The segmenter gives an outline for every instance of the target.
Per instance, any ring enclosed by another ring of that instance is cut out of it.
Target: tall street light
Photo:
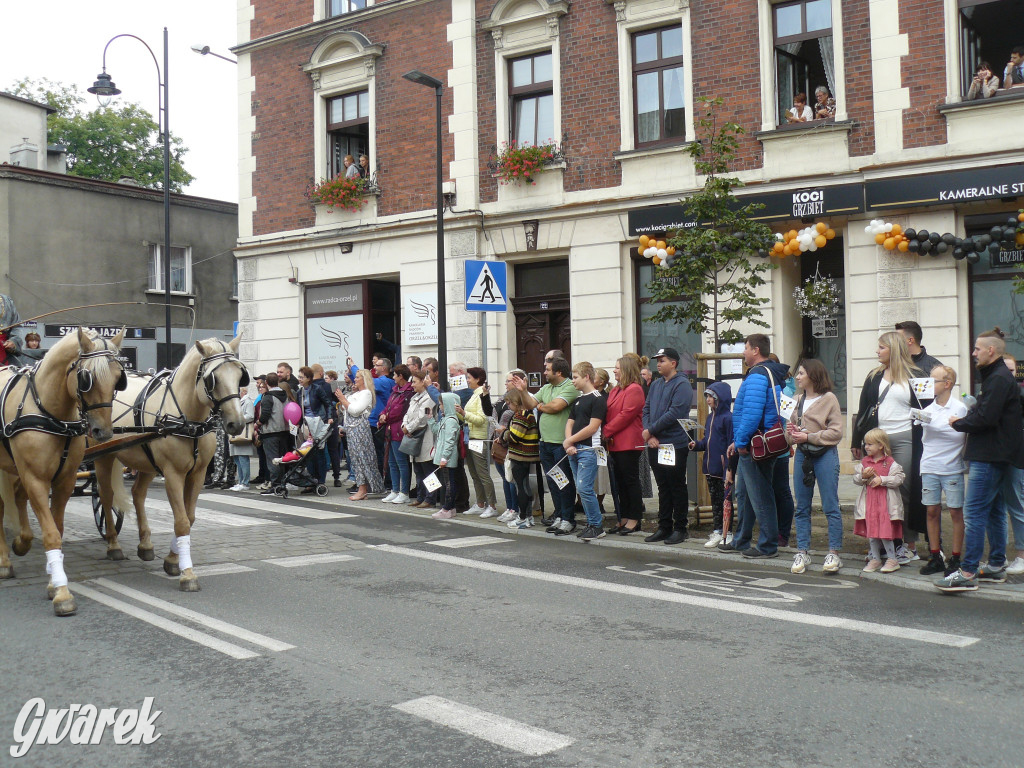
[[[150,53],[156,66],[158,79],[158,120],[163,142],[163,198],[164,220],[163,269],[165,308],[165,359],[162,367],[170,367],[171,361],[171,235],[170,212],[170,139],[168,109],[168,32],[166,26],[163,30],[163,68],[162,73],[155,54],[148,44],[139,37],[129,34],[119,34],[109,40],[103,49],[102,69],[93,86],[86,90],[96,95],[100,104],[107,107],[111,98],[121,93],[106,70],[106,56],[108,47],[113,41],[123,37],[133,38],[141,43]]]
[[[441,81],[418,70],[414,70],[402,75],[405,79],[434,89],[436,97],[436,230],[437,302],[439,383],[443,391],[448,391],[447,336],[444,251],[444,224],[443,219],[444,207],[442,177],[442,125],[441,108],[443,85]]]

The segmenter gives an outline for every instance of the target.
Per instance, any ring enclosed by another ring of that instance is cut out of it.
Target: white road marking
[[[510,538],[483,535],[479,536],[465,537],[451,539],[440,540],[425,542],[435,546],[450,548],[461,548],[486,545],[500,543],[507,543],[513,541]]]
[[[273,524],[275,522],[259,518],[244,516],[217,510],[197,504],[196,516],[197,524],[209,523],[214,525],[228,527],[247,527],[257,525]],[[151,509],[169,513],[173,521],[173,509],[168,501],[161,499],[147,499],[146,504],[147,514]],[[230,497],[232,502],[237,500]],[[250,506],[243,503],[241,506]],[[133,519],[134,514],[130,514]]]
[[[256,570],[255,568],[234,563],[222,563],[224,564],[205,565],[195,566],[194,571],[197,577],[207,577],[211,576],[245,572],[251,572]],[[149,571],[152,575],[161,577],[169,580],[176,579],[180,577],[167,575],[162,569]]]
[[[326,553],[322,554],[305,555],[282,558],[278,558],[266,559],[261,561],[282,567],[291,568],[314,564],[346,561],[360,559],[359,557],[342,553]]]
[[[105,578],[98,578],[89,581],[141,602],[211,629],[268,649],[272,651],[283,651],[295,648],[295,646],[208,616],[151,596],[146,593],[124,586]]]
[[[246,496],[228,496],[218,495],[206,497],[208,500],[228,505],[314,519],[338,519],[359,517],[355,514],[296,506],[285,503],[281,500],[274,501]]]
[[[426,696],[392,706],[398,710],[425,719],[524,754],[538,756],[562,749],[572,744],[574,739],[437,696]]]
[[[176,635],[205,646],[236,659],[244,659],[258,657],[258,653],[222,640],[194,629],[180,625],[168,619],[112,597],[81,583],[75,585],[75,592],[90,599]]]
[[[384,544],[373,547],[377,551],[381,551],[481,570],[559,584],[718,610],[751,616],[814,626],[821,628],[840,629],[958,648],[963,648],[978,642],[979,638],[829,616],[738,603],[717,599],[644,588],[485,562],[438,553],[427,552],[400,546]]]

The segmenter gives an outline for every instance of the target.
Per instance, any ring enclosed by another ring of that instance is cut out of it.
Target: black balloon
[[[927,254],[932,248],[932,243],[928,240],[919,243],[919,252],[923,254]]]
[[[964,240],[960,237],[956,237],[954,242],[954,246],[957,247],[961,247],[963,244]]]
[[[1010,227],[1014,227],[1014,228],[1018,225],[1019,221],[1018,221],[1017,217],[1011,217],[1007,219],[1007,226]]]
[[[953,251],[953,257],[958,260],[965,259],[966,254],[961,247],[956,247]]]
[[[956,237],[950,233],[946,233],[941,236],[941,241],[947,245],[951,245],[955,243]]]
[[[994,240],[998,240],[1001,236],[1002,232],[1002,227],[998,226],[993,226],[989,233]]]
[[[936,232],[930,233],[928,238],[932,245],[936,245],[940,242],[941,236]]]
[[[939,243],[935,246],[936,252],[940,254],[947,252],[949,248],[949,244],[943,241]]]
[[[768,253],[766,250],[760,249],[757,251],[759,257],[764,258],[768,258]]]
[[[962,246],[961,246],[965,253],[971,253],[975,251],[977,247],[977,243],[971,238],[966,238],[963,242]]]
[[[929,232],[926,230],[921,230],[917,232],[917,239],[922,242],[923,242],[929,239]]]
[[[993,237],[988,234],[984,234],[978,237],[978,241],[981,246],[987,246],[993,242]]]
[[[908,240],[912,240],[916,238],[917,234],[916,230],[909,228],[911,229],[906,229],[903,233]]]
[[[921,243],[915,239],[908,240],[908,251],[916,253],[919,252],[920,247]]]
[[[977,264],[980,260],[980,254],[976,253],[969,253],[966,257],[967,261],[971,264]]]
[[[1002,236],[1002,241],[1009,242],[1015,242],[1015,237],[1016,231],[1014,227],[1007,227],[1003,229]]]
[[[998,242],[994,242],[988,245],[988,250],[989,254],[994,257],[998,256],[1000,250],[1000,246]]]

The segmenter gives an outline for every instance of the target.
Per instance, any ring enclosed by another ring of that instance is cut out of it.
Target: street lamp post
[[[106,106],[112,97],[121,93],[106,70],[106,54],[110,44],[118,38],[127,37],[137,40],[149,51],[157,68],[158,82],[158,119],[163,141],[163,202],[164,224],[163,263],[164,297],[165,301],[165,358],[163,367],[170,367],[171,359],[171,249],[170,198],[170,142],[168,100],[169,95],[168,84],[168,32],[166,26],[163,30],[163,68],[162,73],[154,51],[146,42],[137,36],[129,34],[119,34],[109,40],[103,49],[102,70],[93,86],[86,90],[96,95],[101,105]]]
[[[443,219],[444,207],[442,176],[442,122],[441,111],[443,87],[443,82],[416,69],[403,75],[405,79],[434,89],[436,98],[436,239],[437,295],[438,348],[439,384],[443,392],[448,390],[447,337],[444,249],[444,223]]]

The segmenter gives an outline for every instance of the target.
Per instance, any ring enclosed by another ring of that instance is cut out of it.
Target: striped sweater
[[[539,427],[532,411],[520,411],[513,416],[506,432],[507,437],[508,455],[512,460],[522,462],[539,462]]]

